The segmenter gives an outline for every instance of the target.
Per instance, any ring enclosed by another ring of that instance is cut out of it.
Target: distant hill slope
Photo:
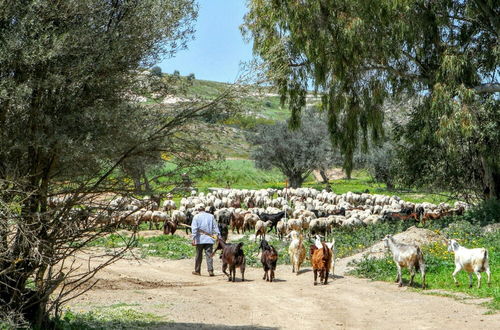
[[[224,121],[215,124],[205,123],[205,125],[209,125],[220,133],[216,137],[211,136],[212,146],[213,151],[223,154],[227,158],[249,158],[250,147],[244,138],[245,132],[260,124],[272,124],[273,122],[286,120],[290,117],[291,111],[286,107],[282,107],[280,103],[280,98],[276,92],[271,88],[263,87],[256,87],[254,88],[250,86],[241,99],[241,112],[235,116]],[[231,84],[212,81],[193,79],[185,95],[166,96],[152,95],[140,95],[135,97],[135,100],[141,103],[148,104],[158,103],[171,104],[180,103],[189,99],[211,99],[216,97],[229,88],[235,87]],[[308,97],[308,106],[319,102],[319,98],[311,94]],[[163,74],[164,78],[172,75]],[[180,78],[188,79],[186,76]]]

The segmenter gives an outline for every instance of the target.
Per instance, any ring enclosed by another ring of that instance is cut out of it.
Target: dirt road
[[[450,298],[420,294],[390,283],[375,282],[342,275],[344,266],[341,261],[337,266],[336,276],[325,286],[313,286],[313,275],[309,268],[303,269],[299,275],[292,274],[290,266],[280,266],[276,273],[276,283],[263,282],[261,269],[248,268],[244,277],[249,281],[242,282],[238,271],[236,284],[229,282],[221,272],[220,260],[215,257],[216,277],[208,277],[206,271],[200,276],[191,275],[194,260],[173,261],[151,257],[140,262],[133,260],[121,260],[96,275],[101,280],[95,288],[70,303],[72,310],[81,311],[119,303],[128,304],[135,309],[160,315],[171,322],[160,323],[157,328],[214,328],[239,329],[250,328],[323,329],[327,328],[352,329],[500,329],[500,314],[484,315],[487,310],[476,304],[467,304]]]

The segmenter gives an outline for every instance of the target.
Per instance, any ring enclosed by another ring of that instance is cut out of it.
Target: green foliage
[[[153,66],[150,70],[151,74],[154,76],[158,77],[162,77],[162,69],[158,66]]]
[[[326,126],[320,114],[312,110],[303,115],[301,127],[295,130],[290,129],[288,123],[282,122],[276,124],[272,126],[264,126],[258,127],[255,133],[247,135],[248,141],[255,146],[251,155],[259,168],[268,169],[275,167],[279,169],[288,179],[291,187],[300,187],[309,174],[316,169],[328,166],[332,152],[331,144],[327,136]]]
[[[178,142],[190,134],[184,131],[187,122],[200,114],[201,109],[163,109],[161,118],[158,109],[145,109],[133,100],[136,91],[160,78],[142,72],[165,55],[171,55],[183,48],[192,35],[198,7],[193,0],[157,0],[123,1],[82,0],[78,1],[2,1],[0,13],[0,64],[0,213],[10,221],[0,221],[0,314],[5,315],[17,314],[36,328],[49,327],[49,314],[63,299],[67,301],[76,293],[66,286],[58,286],[70,276],[73,285],[80,286],[100,269],[97,265],[91,269],[75,272],[71,263],[60,269],[53,267],[78,251],[79,245],[68,250],[68,245],[100,232],[89,222],[75,224],[80,219],[72,218],[67,213],[83,199],[91,205],[93,196],[103,192],[122,192],[129,187],[110,175],[119,175],[119,165],[133,157],[160,160],[160,150],[175,151],[181,149]],[[60,207],[48,207],[48,197],[65,192],[65,200]],[[36,277],[37,284],[34,290],[27,287],[28,280]],[[19,205],[19,214],[11,213],[11,204]],[[63,290],[49,300],[57,286]],[[183,145],[182,152],[192,149]],[[35,245],[44,247],[35,250]]]
[[[245,130],[255,129],[257,126],[262,125],[270,125],[274,124],[274,121],[272,120],[260,117],[251,116],[243,115],[237,115],[223,121],[225,122],[223,123],[230,126],[235,126]]]
[[[191,241],[185,238],[175,235],[160,235],[162,236],[157,236],[145,238],[139,237],[138,241],[138,245],[142,257],[151,256],[164,258],[177,260],[182,259],[193,258],[195,254],[194,248],[191,244]]]
[[[376,181],[385,183],[388,188],[390,189],[394,188],[395,170],[395,153],[393,149],[393,145],[389,142],[385,142],[382,146],[372,148],[368,157],[367,161],[367,165],[372,176]]]
[[[416,186],[423,180],[427,185],[463,194],[475,193],[483,198],[500,198],[500,160],[498,154],[490,151],[499,149],[499,99],[494,95],[500,91],[497,72],[500,55],[497,42],[500,31],[499,11],[492,1],[457,0],[432,2],[421,0],[400,1],[386,0],[371,2],[360,0],[325,1],[321,0],[308,1],[307,6],[301,1],[269,1],[251,0],[242,31],[252,37],[254,52],[262,58],[267,76],[277,88],[283,103],[287,102],[292,111],[291,122],[296,126],[300,120],[300,111],[305,108],[307,92],[311,85],[321,93],[322,107],[328,115],[328,126],[335,146],[339,147],[345,158],[344,167],[348,173],[353,167],[353,155],[357,146],[367,147],[369,137],[375,141],[383,137],[383,103],[390,97],[416,97],[420,104],[414,111],[410,121],[419,121],[409,125],[402,143],[406,143],[406,164],[415,180],[408,178],[407,183]],[[465,176],[459,174],[462,164]]]
[[[163,318],[150,313],[140,312],[131,308],[127,308],[128,305],[124,306],[112,306],[95,309],[85,313],[76,313],[68,309],[65,312],[61,319],[57,320],[56,327],[62,330],[99,329],[126,329],[149,328],[157,326],[164,322]]]
[[[478,224],[482,226],[495,223],[500,223],[500,201],[493,199],[489,199],[480,204],[472,209],[467,211],[464,215],[464,220],[474,224]]]

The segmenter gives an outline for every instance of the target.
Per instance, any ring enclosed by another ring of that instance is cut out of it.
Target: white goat
[[[483,248],[478,248],[470,249],[460,246],[456,240],[453,239],[448,242],[448,252],[454,252],[455,258],[455,269],[452,275],[455,283],[457,286],[459,285],[456,278],[456,274],[463,269],[469,274],[469,287],[472,287],[472,272],[474,272],[478,279],[478,289],[481,285],[481,277],[480,272],[486,272],[488,279],[488,287],[490,284],[490,272],[488,260],[488,251]]]
[[[286,236],[290,236],[292,240],[290,244],[288,249],[291,263],[292,263],[292,272],[294,272],[298,275],[300,267],[304,260],[306,255],[306,251],[302,241],[303,239],[302,234],[299,235],[297,231],[293,230]]]
[[[398,282],[400,287],[403,285],[401,270],[402,267],[408,268],[411,275],[409,285],[410,287],[412,285],[416,270],[420,269],[421,274],[422,278],[422,288],[425,288],[425,266],[424,262],[423,255],[420,249],[417,245],[409,245],[398,243],[393,239],[392,235],[386,235],[383,241],[385,241],[387,248],[389,248],[393,256],[393,259],[396,264],[397,268],[397,275],[396,282]]]

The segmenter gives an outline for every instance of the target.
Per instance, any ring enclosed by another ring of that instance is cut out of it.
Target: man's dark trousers
[[[201,273],[201,267],[203,252],[204,249],[205,253],[207,265],[207,268],[209,272],[213,272],[213,262],[212,257],[213,245],[211,244],[197,244],[196,247],[195,268],[195,272]]]

